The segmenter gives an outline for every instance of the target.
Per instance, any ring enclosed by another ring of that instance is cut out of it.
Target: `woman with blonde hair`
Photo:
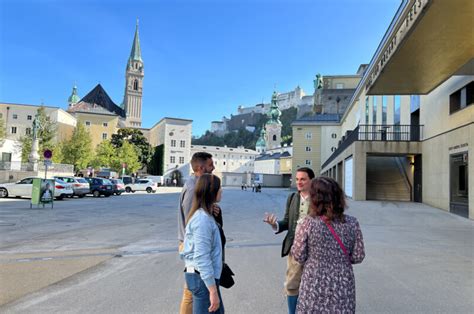
[[[185,277],[187,288],[192,292],[193,298],[193,314],[210,313],[224,313],[224,309],[219,289],[219,280],[222,270],[222,243],[219,228],[213,216],[212,211],[213,204],[220,201],[222,192],[220,180],[217,176],[210,174],[203,174],[197,181],[195,186],[193,204],[188,216],[185,231],[184,247],[180,254],[181,258],[185,261]]]
[[[295,260],[304,265],[297,307],[297,313],[355,313],[356,302],[355,295],[355,281],[352,264],[361,263],[365,256],[364,246],[362,234],[357,218],[343,214],[346,204],[344,192],[336,181],[327,177],[319,177],[312,180],[310,191],[310,214],[297,226],[295,239],[291,251]]]

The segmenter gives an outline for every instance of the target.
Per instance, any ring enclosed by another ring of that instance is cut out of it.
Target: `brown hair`
[[[193,203],[190,211],[187,217],[186,222],[187,223],[198,209],[203,208],[207,213],[212,214],[211,207],[216,201],[218,193],[221,187],[221,180],[217,176],[210,174],[204,174],[199,177],[195,185]]]
[[[338,183],[334,179],[327,177],[318,177],[313,179],[311,183],[310,193],[311,203],[310,215],[314,217],[317,216],[325,216],[330,220],[337,219],[344,222],[344,216],[343,214],[346,207],[346,201],[344,192]]]
[[[194,172],[196,172],[199,170],[199,166],[204,166],[208,159],[212,158],[212,155],[208,153],[204,152],[197,152],[193,154],[193,155],[190,163]]]

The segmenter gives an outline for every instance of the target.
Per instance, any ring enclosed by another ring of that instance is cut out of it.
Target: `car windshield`
[[[102,179],[104,184],[112,184],[112,182],[110,180],[106,179]]]
[[[88,183],[88,181],[86,179],[82,178],[76,178],[77,182],[82,183]]]
[[[55,181],[60,184],[65,184],[67,183],[62,180],[57,178],[56,177]]]

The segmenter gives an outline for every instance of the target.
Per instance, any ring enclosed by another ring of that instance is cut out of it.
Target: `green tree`
[[[52,149],[54,146],[54,140],[56,135],[57,129],[57,124],[54,122],[47,116],[45,108],[42,106],[37,109],[39,123],[41,127],[38,131],[37,136],[39,143],[39,154],[42,160],[43,156],[42,152],[47,149]],[[22,161],[27,163],[31,149],[33,138],[33,132],[30,132],[30,134],[20,138],[20,142],[22,154]]]
[[[82,123],[78,123],[72,135],[71,139],[65,142],[63,146],[63,152],[64,158],[63,162],[74,165],[75,172],[80,170],[84,169],[88,166],[93,158],[92,141],[91,136]]]
[[[124,128],[118,130],[117,134],[113,134],[111,140],[111,144],[116,148],[120,148],[125,141],[135,146],[137,153],[138,159],[141,164],[141,168],[147,165],[151,160],[153,153],[153,149],[141,131],[137,129],[128,128]]]
[[[154,153],[150,162],[147,167],[148,171],[149,174],[156,175],[163,175],[163,166],[164,148],[164,144],[163,144],[154,148]]]
[[[117,157],[114,161],[112,167],[115,169],[122,169],[122,164],[126,164],[126,173],[128,174],[135,173],[141,167],[141,163],[139,161],[137,150],[135,146],[126,141],[124,141],[121,147],[117,149]]]
[[[4,139],[6,135],[5,126],[4,120],[0,118],[0,141]]]
[[[109,140],[103,140],[96,148],[96,152],[95,157],[92,161],[91,165],[95,168],[102,167],[106,167],[108,168],[115,164],[116,164],[117,153],[116,149],[111,143]],[[117,171],[121,170],[121,168],[119,169],[114,169]]]
[[[52,162],[55,163],[62,163],[64,158],[63,151],[64,143],[62,142],[55,144],[53,148],[52,149],[53,154],[52,158]]]

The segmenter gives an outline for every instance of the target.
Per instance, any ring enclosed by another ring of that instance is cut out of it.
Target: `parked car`
[[[124,183],[125,185],[134,183],[134,178],[130,176],[125,175],[118,178],[121,179]]]
[[[158,176],[148,175],[143,178],[145,179],[150,179],[157,183],[157,187],[164,186],[164,176]]]
[[[157,188],[157,183],[150,179],[139,179],[132,184],[127,184],[125,187],[125,191],[128,193],[138,191],[145,191],[148,193],[156,192]]]
[[[107,179],[103,178],[100,178],[94,177],[92,178],[84,178],[89,182],[90,186],[90,193],[95,197],[100,197],[100,195],[105,195],[103,196],[108,197],[110,196],[114,193],[113,190],[113,185],[111,181]]]
[[[78,196],[79,198],[83,198],[86,194],[90,193],[90,186],[87,180],[81,177],[58,176],[57,176],[54,177],[72,185],[73,192],[73,196]]]
[[[27,177],[17,182],[11,183],[0,184],[0,198],[9,197],[7,196],[24,197],[31,198],[32,193],[33,179],[38,177]],[[59,200],[61,200],[65,197],[72,196],[74,192],[71,185],[59,179],[55,178],[55,182],[54,197]]]
[[[113,185],[113,190],[114,194],[119,195],[121,195],[124,191],[125,193],[125,186],[124,182],[120,179],[110,179]]]

